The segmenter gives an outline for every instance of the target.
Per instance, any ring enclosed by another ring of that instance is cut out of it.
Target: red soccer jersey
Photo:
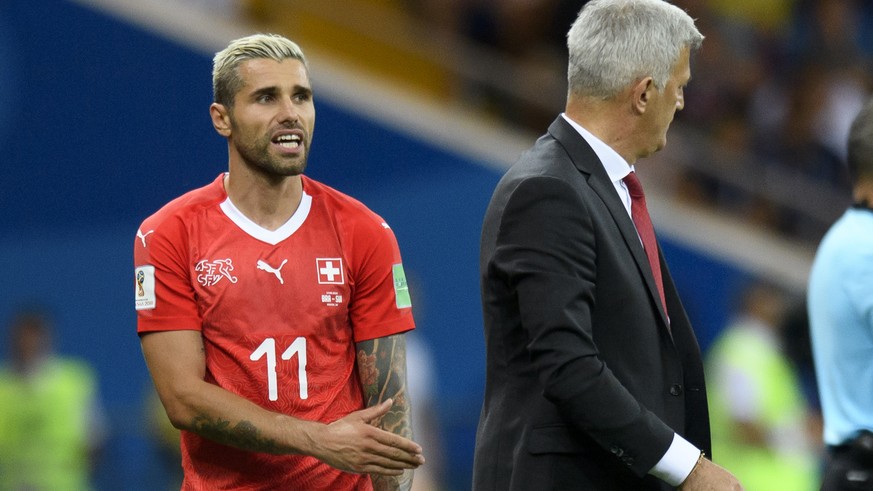
[[[303,419],[331,422],[365,406],[355,362],[355,343],[414,329],[414,325],[399,251],[394,235],[385,222],[359,202],[327,186],[303,177],[304,196],[292,219],[275,231],[264,230],[241,214],[226,197],[222,174],[211,184],[177,198],[142,223],[134,245],[138,333],[172,330],[200,330],[205,344],[206,380],[271,410]],[[311,457],[295,455],[279,456],[238,450],[184,431],[182,435],[182,464],[185,471],[184,490],[246,489],[365,490],[373,489],[368,476],[343,473]]]

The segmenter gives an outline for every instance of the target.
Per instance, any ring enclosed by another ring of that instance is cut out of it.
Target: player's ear
[[[221,135],[225,137],[229,137],[231,133],[230,115],[226,106],[218,103],[212,103],[210,106],[210,114],[214,128]]]

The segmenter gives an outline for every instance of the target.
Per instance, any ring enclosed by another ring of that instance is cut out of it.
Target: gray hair
[[[873,179],[873,99],[870,99],[855,118],[850,129],[848,141],[848,159],[847,159],[849,174],[853,184],[860,178]]]
[[[662,91],[669,79],[674,66],[683,48],[696,49],[702,44],[703,37],[694,24],[694,20],[683,10],[662,0],[591,0],[582,9],[567,35],[569,56],[568,81],[570,93],[606,99],[610,99],[636,80],[651,75],[657,90]]]
[[[234,40],[224,49],[216,54],[213,59],[213,97],[215,102],[231,108],[236,94],[244,86],[244,82],[238,71],[239,66],[244,62],[253,59],[270,59],[280,62],[286,59],[295,59],[301,61],[308,72],[308,64],[300,47],[292,41],[282,36],[274,34],[256,34]]]

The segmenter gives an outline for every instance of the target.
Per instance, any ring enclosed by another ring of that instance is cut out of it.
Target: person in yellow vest
[[[734,472],[748,491],[811,491],[817,489],[817,463],[816,446],[810,434],[810,413],[796,371],[782,349],[780,335],[787,298],[777,287],[758,283],[744,290],[738,313],[712,345],[707,357],[707,373],[714,383],[708,385],[714,461]]]
[[[106,428],[97,395],[97,380],[90,366],[82,361],[57,356],[51,349],[51,322],[44,309],[21,311],[11,320],[9,332],[9,358],[0,367],[0,490],[22,490],[80,491],[90,489],[89,475],[95,453],[106,440]]]

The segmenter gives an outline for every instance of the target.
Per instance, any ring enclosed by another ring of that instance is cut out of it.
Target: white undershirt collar
[[[589,131],[570,118],[564,113],[560,114],[586,141],[592,148],[602,164],[608,175],[618,195],[625,207],[630,217],[631,214],[631,200],[630,195],[623,181],[624,177],[634,170],[634,166],[627,163],[625,159],[612,148]]]
[[[312,197],[304,191],[299,206],[292,216],[285,223],[275,230],[269,230],[262,227],[244,215],[231,201],[228,196],[220,205],[221,209],[227,217],[246,233],[255,238],[271,245],[275,245],[289,237],[300,228],[306,219],[311,209]]]

